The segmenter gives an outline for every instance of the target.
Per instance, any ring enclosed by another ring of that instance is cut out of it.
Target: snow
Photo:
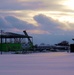
[[[74,75],[74,53],[60,52],[50,52],[48,53],[40,53],[26,54],[6,54],[0,55],[0,75]]]

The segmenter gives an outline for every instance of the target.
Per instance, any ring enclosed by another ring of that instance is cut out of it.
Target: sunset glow
[[[68,7],[67,8],[74,10],[74,0],[68,0],[64,2],[64,5]]]
[[[60,22],[65,22],[74,23],[74,17],[68,16],[61,16],[59,19]]]

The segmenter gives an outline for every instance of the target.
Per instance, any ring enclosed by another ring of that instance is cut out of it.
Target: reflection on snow
[[[48,53],[41,53],[27,54],[23,55],[25,54],[20,54],[16,55],[16,54],[7,55],[7,54],[0,55],[0,75],[74,75],[74,55],[73,53],[59,52],[53,52]]]

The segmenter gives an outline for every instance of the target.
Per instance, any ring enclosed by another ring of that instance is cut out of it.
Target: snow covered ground
[[[0,55],[0,75],[74,75],[74,53],[60,52],[51,52],[49,53],[41,53],[27,54],[6,54]]]

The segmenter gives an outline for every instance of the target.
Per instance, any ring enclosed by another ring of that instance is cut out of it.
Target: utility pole
[[[1,31],[1,55],[2,53],[2,29]]]

